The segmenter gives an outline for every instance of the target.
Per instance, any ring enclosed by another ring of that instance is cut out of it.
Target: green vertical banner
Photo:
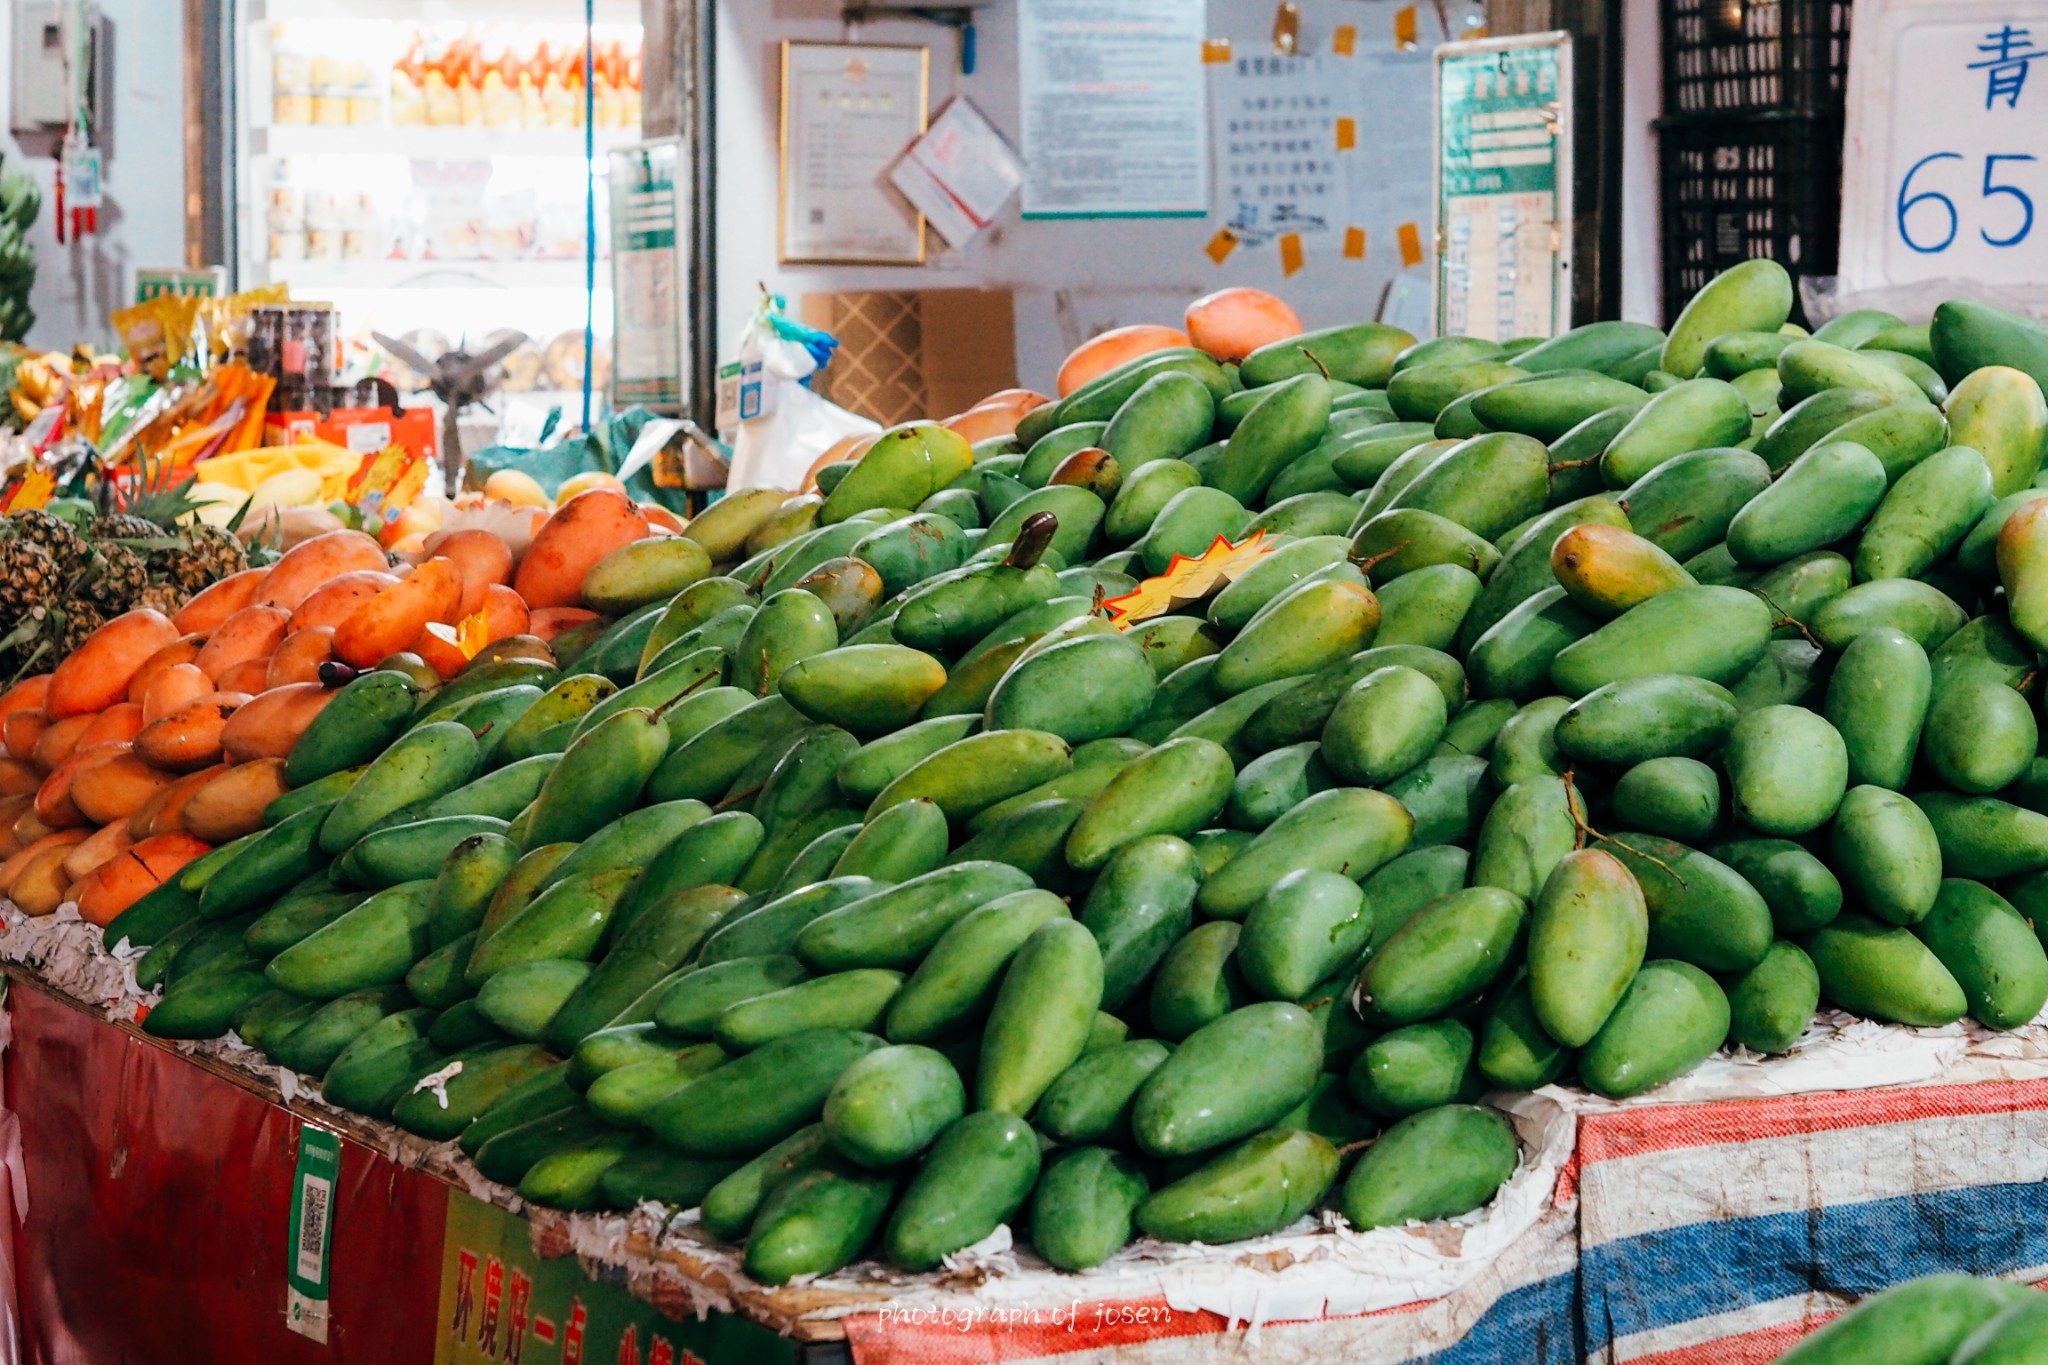
[[[524,1219],[454,1191],[447,1202],[434,1365],[794,1365],[795,1344],[767,1329],[730,1315],[715,1315],[700,1322],[672,1320],[618,1284],[590,1279],[573,1256],[544,1260],[532,1249],[530,1227]]]
[[[289,1224],[287,1264],[287,1324],[293,1331],[324,1344],[328,1339],[328,1308],[333,1196],[339,1177],[339,1142],[336,1136],[311,1125],[302,1125]]]
[[[1572,46],[1568,33],[1550,32],[1446,44],[1437,48],[1436,199],[1438,246],[1437,331],[1498,341],[1550,336],[1570,326],[1572,250]]]

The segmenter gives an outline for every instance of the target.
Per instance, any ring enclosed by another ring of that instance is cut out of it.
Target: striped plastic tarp
[[[1989,1081],[1629,1108],[1581,1114],[1577,1163],[1563,1181],[1578,1199],[1581,1313],[1589,1361],[1605,1365],[1762,1365],[1856,1299],[1915,1276],[1943,1270],[2039,1280],[2048,1261],[2048,1163],[2048,1080]]]
[[[1576,1218],[1571,1207],[1556,1207],[1473,1281],[1449,1296],[1374,1313],[1304,1322],[1233,1322],[1213,1312],[1176,1310],[1164,1299],[1098,1304],[1082,1302],[1010,1314],[868,1314],[844,1320],[856,1365],[1202,1365],[1221,1360],[1256,1360],[1262,1365],[1317,1365],[1338,1359],[1352,1365],[1575,1365],[1585,1354],[1577,1329]]]

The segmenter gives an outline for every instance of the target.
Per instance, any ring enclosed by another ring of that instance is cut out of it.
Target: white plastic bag
[[[736,490],[761,486],[799,490],[812,465],[831,446],[847,437],[880,433],[880,425],[840,407],[814,393],[800,382],[819,368],[821,351],[829,356],[829,344],[821,348],[783,334],[793,328],[780,314],[779,301],[768,295],[750,322],[739,349],[742,366],[758,360],[761,368],[759,415],[740,420],[731,442],[734,451],[727,487]]]

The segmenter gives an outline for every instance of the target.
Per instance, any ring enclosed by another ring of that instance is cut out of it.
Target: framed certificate
[[[924,220],[889,182],[890,168],[925,130],[928,104],[929,49],[925,47],[783,41],[781,54],[779,259],[784,263],[919,265],[925,261]]]

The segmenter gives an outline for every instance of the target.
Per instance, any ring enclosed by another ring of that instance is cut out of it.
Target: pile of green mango
[[[2024,1283],[1937,1273],[1903,1283],[1864,1300],[1777,1358],[1779,1365],[2021,1365],[2043,1359],[2048,1349],[2048,1297]]]
[[[1370,322],[1276,342],[1231,367],[1187,348],[1134,359],[977,445],[926,422],[893,429],[806,495],[736,490],[660,545],[593,569],[607,614],[554,640],[554,658],[483,661],[442,687],[396,660],[347,682],[294,749],[270,827],[194,863],[107,931],[149,947],[137,980],[167,988],[145,1027],[169,1037],[239,1035],[343,1104],[469,1151],[485,1175],[559,1208],[692,1207],[765,1283],[827,1271],[869,1252],[923,1271],[1010,1222],[1057,1268],[1093,1266],[1136,1235],[1216,1244],[1281,1230],[1326,1202],[1360,1229],[1461,1215],[1487,1203],[1518,1164],[1516,1133],[1480,1096],[1562,1082],[1625,1098],[1677,1077],[1725,1045],[1784,1052],[1827,1004],[1902,1025],[2022,1025],[2048,1001],[2048,776],[2035,706],[2048,630],[2048,501],[2035,502],[2048,426],[2048,330],[1975,304],[1945,304],[1928,328],[1861,312],[1800,332],[1784,270],[1754,261],[1710,283],[1670,329],[1600,322],[1538,344],[1427,340]],[[1208,592],[1129,594],[1183,560],[1263,531],[1269,551]]]

